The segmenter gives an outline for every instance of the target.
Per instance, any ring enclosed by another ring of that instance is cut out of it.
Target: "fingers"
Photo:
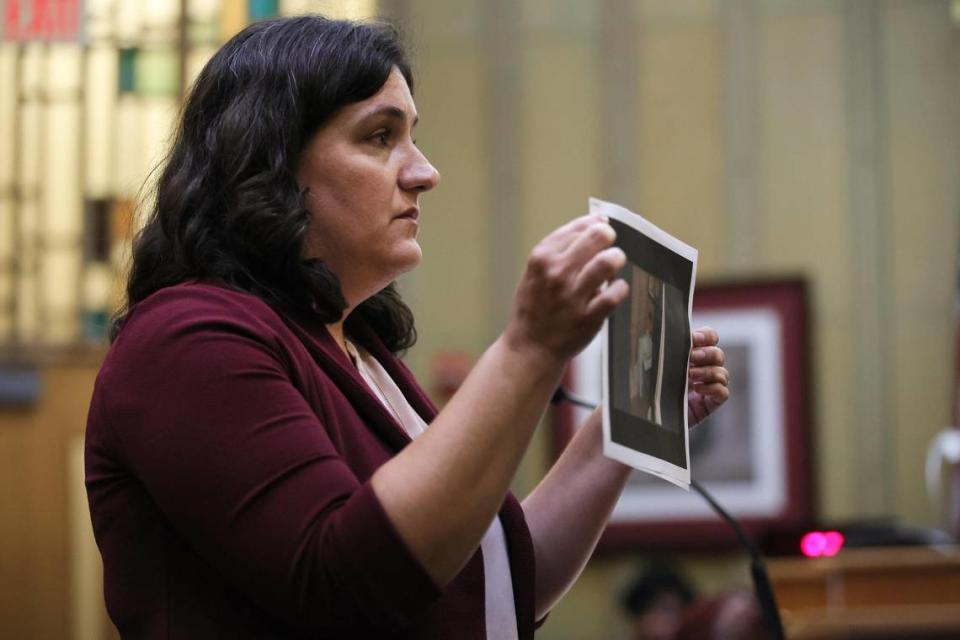
[[[567,255],[565,250],[584,236],[596,238],[602,238],[607,234],[601,230],[605,228],[612,230],[600,217],[587,215],[576,219],[562,226],[547,236],[536,245],[531,252],[527,264],[529,269],[535,274],[555,280],[565,280],[582,265],[573,264]],[[584,232],[591,230],[588,234]]]
[[[626,255],[619,247],[610,247],[593,255],[577,275],[574,284],[574,290],[576,294],[589,296],[596,291],[605,283],[613,279],[626,262]]]
[[[629,286],[623,279],[618,279],[601,289],[595,297],[591,299],[587,306],[586,312],[588,316],[596,318],[604,318],[621,302],[626,298],[629,292]]]
[[[583,266],[599,252],[613,244],[616,234],[605,217],[589,215],[575,219],[551,233],[536,246],[531,254],[531,264],[536,268],[541,267],[552,270],[557,274],[568,275],[576,274]]]
[[[607,222],[598,221],[586,228],[570,243],[563,253],[563,258],[567,265],[573,270],[579,269],[601,252],[611,246],[616,238],[616,232]]]
[[[563,251],[573,242],[578,238],[580,233],[592,225],[600,223],[605,223],[605,218],[596,215],[588,214],[589,215],[580,216],[558,228],[549,234],[539,243],[537,248],[549,253],[558,253]]]
[[[694,331],[692,337],[693,347],[710,346],[716,346],[719,342],[719,335],[713,328],[705,326]]]
[[[730,372],[724,367],[725,355],[722,349],[718,347],[719,337],[716,331],[709,327],[703,327],[693,332],[692,337],[693,347],[690,354],[690,367],[688,373],[690,388],[688,396],[688,407],[693,425],[705,419],[726,402],[730,396]]]
[[[724,403],[730,396],[729,387],[724,384],[718,383],[707,384],[696,386],[696,393],[716,407]]]
[[[718,366],[711,366],[707,367],[694,367],[689,370],[689,379],[694,385],[704,384],[719,383],[728,386],[730,378],[729,372],[726,368]]]
[[[690,354],[690,359],[691,365],[698,366],[721,366],[725,364],[725,356],[723,350],[715,346],[707,346],[703,347],[698,347],[693,349]]]

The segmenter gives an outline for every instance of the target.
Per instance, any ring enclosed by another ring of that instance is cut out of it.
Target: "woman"
[[[418,195],[435,187],[440,177],[412,141],[418,114],[410,92],[411,72],[391,31],[379,27],[305,17],[254,23],[227,43],[201,72],[184,109],[182,123],[158,185],[156,206],[135,244],[127,305],[95,387],[87,433],[87,483],[94,528],[103,557],[107,608],[124,637],[526,638],[582,569],[630,470],[601,456],[600,418],[594,413],[540,486],[520,505],[507,488],[566,362],[586,344],[628,289],[623,281],[610,281],[624,261],[609,224],[599,218],[581,217],[550,234],[532,251],[507,327],[439,414],[395,354],[414,344],[413,318],[390,283],[420,262]],[[726,398],[726,375],[713,331],[696,334],[699,384],[690,401],[701,418]]]

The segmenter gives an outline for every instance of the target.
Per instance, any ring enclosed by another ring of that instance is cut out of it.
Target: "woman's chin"
[[[400,274],[408,272],[416,268],[422,260],[422,250],[419,244],[415,239],[411,239],[404,247],[402,252],[397,257],[397,267]]]

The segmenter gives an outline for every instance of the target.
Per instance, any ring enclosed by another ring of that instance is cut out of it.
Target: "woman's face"
[[[395,68],[381,89],[369,99],[344,106],[324,124],[307,144],[299,159],[297,177],[300,187],[308,190],[306,202],[312,218],[305,244],[305,258],[320,258],[338,276],[349,307],[354,307],[418,264],[422,255],[416,239],[419,222],[418,195],[438,185],[440,175],[415,145],[412,136],[417,120],[416,108],[404,76]]]

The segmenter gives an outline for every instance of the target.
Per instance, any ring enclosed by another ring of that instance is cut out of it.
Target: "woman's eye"
[[[382,146],[386,146],[389,144],[389,140],[390,134],[389,130],[382,130],[375,133],[371,136],[371,140],[378,144]]]

